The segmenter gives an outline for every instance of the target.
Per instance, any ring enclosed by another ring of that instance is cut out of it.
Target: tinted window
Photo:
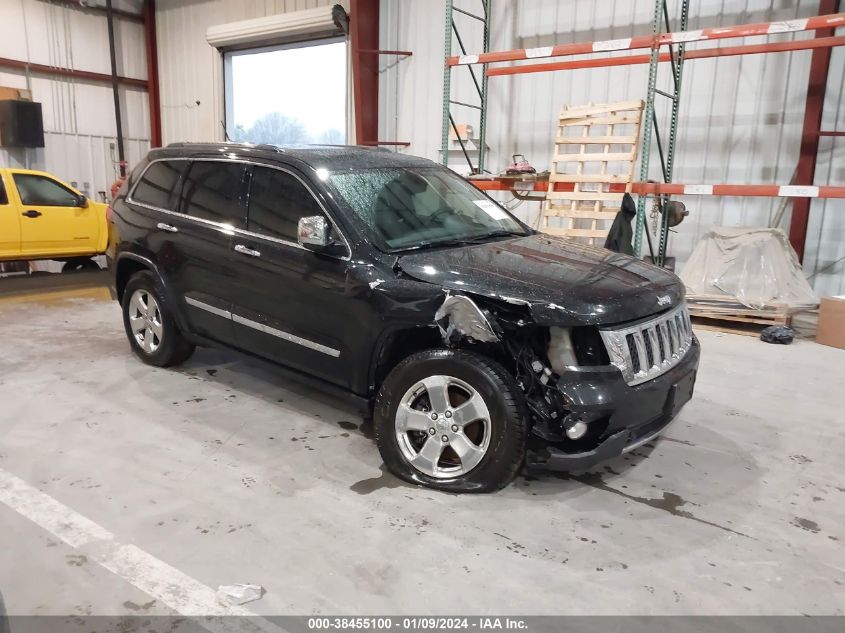
[[[132,195],[132,199],[142,203],[162,208],[169,208],[171,195],[186,164],[184,161],[160,161],[151,164],[139,181]]]
[[[4,205],[8,204],[8,197],[6,191],[4,182],[2,176],[0,176],[0,205]]]
[[[13,178],[17,187],[23,205],[56,206],[62,206],[69,207],[78,206],[77,194],[53,180],[42,176],[22,174],[13,174]]]
[[[182,189],[182,204],[180,211],[191,216],[218,222],[241,224],[244,217],[241,202],[241,194],[246,166],[241,163],[205,161],[198,161],[191,164]]]
[[[297,241],[297,228],[299,219],[306,216],[323,215],[323,211],[309,190],[295,177],[285,172],[270,168],[254,167],[249,203],[249,218],[248,227],[250,231],[292,241]]]

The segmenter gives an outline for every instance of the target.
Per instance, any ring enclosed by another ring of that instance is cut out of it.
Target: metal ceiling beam
[[[82,0],[50,0],[50,4],[58,5],[69,8],[75,9],[92,14],[106,17],[108,10],[106,6],[80,1]],[[138,14],[128,11],[112,8],[112,13],[113,17],[119,18],[139,23],[143,23],[144,19],[142,14]]]

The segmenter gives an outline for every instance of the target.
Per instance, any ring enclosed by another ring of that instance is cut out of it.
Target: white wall
[[[685,69],[675,181],[695,183],[789,183],[797,161],[811,52],[800,52],[689,61]],[[217,54],[205,41],[206,28],[215,24],[331,4],[331,0],[170,0],[157,2],[157,15],[164,141],[221,139],[222,135],[222,65]],[[411,58],[381,57],[380,139],[412,142],[407,152],[439,160],[441,128],[445,3],[441,0],[381,0],[381,48],[414,51]],[[622,67],[491,78],[488,124],[489,168],[496,171],[505,167],[512,153],[523,152],[538,169],[548,169],[556,116],[562,105],[645,98],[647,66]],[[651,33],[652,0],[493,0],[492,48],[496,50],[625,37]],[[697,197],[683,198],[692,214],[671,239],[670,249],[682,265],[704,231],[712,225],[767,225],[777,211],[780,199]],[[692,0],[691,28],[805,17],[818,13],[818,0]],[[845,255],[845,200],[813,201],[805,268],[808,275]],[[841,82],[845,69],[845,51],[835,48],[826,105],[826,128],[845,129],[845,93]],[[845,139],[823,139],[819,157],[818,184],[845,184]],[[845,261],[812,279],[819,293],[845,293]],[[454,98],[472,102],[475,93],[465,67],[454,70]],[[472,19],[458,15],[470,53],[480,48],[480,31]],[[524,203],[516,211],[531,222],[537,214],[537,204]],[[456,0],[456,5],[477,13],[481,0]],[[473,121],[470,111],[455,109],[457,121]],[[808,38],[812,33],[777,36],[769,39]],[[767,38],[746,38],[729,44],[754,43]],[[664,68],[663,82],[670,79]]]
[[[223,112],[222,63],[219,53],[206,42],[206,32],[209,26],[281,13],[333,5],[333,0],[167,0],[158,2],[156,8],[163,142],[223,140],[222,122],[225,118]],[[292,91],[305,88],[292,86]],[[279,77],[267,81],[282,81]]]
[[[109,147],[115,140],[116,129],[111,85],[68,78],[57,78],[0,68],[0,85],[33,90],[33,100],[42,103],[46,147],[42,149],[0,149],[0,166],[26,167],[48,171],[88,192],[94,198],[98,191],[107,191],[117,175],[117,151]],[[40,64],[110,74],[106,17],[40,0],[4,0],[0,5],[0,56]],[[149,147],[149,111],[146,91],[135,87],[126,87],[121,90],[126,155],[130,165],[144,156]],[[115,22],[115,37],[118,44],[118,73],[124,76],[146,80],[146,61],[142,24],[117,18]],[[116,8],[140,13],[141,0],[127,0],[113,3]]]

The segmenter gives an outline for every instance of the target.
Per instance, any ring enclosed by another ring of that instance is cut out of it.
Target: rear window
[[[242,226],[246,220],[242,201],[246,169],[246,165],[241,163],[209,161],[199,161],[191,164],[182,187],[182,203],[179,212],[195,217],[216,222],[229,223]]]
[[[142,176],[132,194],[132,199],[138,202],[165,209],[169,208],[172,193],[186,164],[186,161],[159,161],[151,164]]]

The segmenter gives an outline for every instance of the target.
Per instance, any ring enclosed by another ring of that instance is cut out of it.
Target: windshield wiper
[[[502,230],[498,230],[480,235],[467,237],[468,238],[462,238],[456,241],[460,243],[468,243],[470,244],[481,243],[489,239],[501,237],[525,236],[511,231]]]
[[[521,234],[508,231],[500,230],[478,235],[461,238],[457,238],[428,242],[424,242],[410,246],[392,249],[391,252],[402,252],[447,246],[471,245],[483,243],[490,239],[501,237],[513,237],[524,236]]]

